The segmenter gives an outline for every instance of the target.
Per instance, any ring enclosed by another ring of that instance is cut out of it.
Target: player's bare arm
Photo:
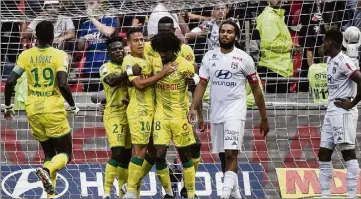
[[[118,86],[118,85],[126,83],[128,80],[128,76],[130,76],[128,72],[127,71],[119,74],[113,73],[112,73],[104,77],[104,82],[111,86],[112,87]],[[140,75],[142,70],[140,66],[136,65],[131,68],[132,72],[131,71],[132,75],[136,76]]]
[[[261,118],[260,127],[261,134],[263,134],[265,138],[267,135],[269,131],[269,126],[267,117],[265,104],[264,97],[262,91],[258,82],[256,82],[252,84],[250,82],[250,86],[255,99],[255,102],[257,106],[260,113]]]
[[[358,104],[360,102],[361,98],[361,72],[359,71],[355,71],[353,75],[349,78],[357,84],[357,93],[355,97],[352,101],[348,99],[336,99],[334,103],[337,107],[343,108],[347,110],[352,108]]]
[[[199,107],[202,102],[202,99],[208,84],[208,81],[203,79],[201,79],[195,90],[194,94],[193,99],[190,110],[188,117],[189,121],[194,121],[195,119],[196,113],[196,109],[197,111]]]
[[[68,102],[69,106],[74,107],[75,105],[74,98],[73,100],[72,94],[69,87],[67,83],[67,76],[68,76],[66,72],[62,71],[58,71],[56,75],[57,75],[57,85],[62,95],[67,102]]]
[[[152,76],[148,78],[144,79],[143,78],[139,76],[132,80],[131,82],[136,88],[141,89],[147,88],[149,86],[154,84],[159,80],[175,71],[177,68],[179,63],[173,62],[165,65],[163,69],[159,73]]]
[[[9,76],[6,82],[5,89],[5,105],[4,118],[8,120],[10,120],[12,119],[12,115],[16,114],[15,113],[12,106],[11,105],[11,96],[14,91],[14,88],[16,84],[17,80],[20,76],[20,75],[13,71],[12,71]]]

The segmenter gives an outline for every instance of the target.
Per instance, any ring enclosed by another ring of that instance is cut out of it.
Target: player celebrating
[[[36,169],[36,174],[43,183],[44,190],[48,193],[48,197],[53,197],[55,193],[56,173],[63,168],[71,161],[72,147],[72,141],[71,130],[67,118],[66,110],[64,106],[64,98],[71,107],[71,114],[76,115],[79,110],[75,105],[72,95],[67,83],[68,55],[63,51],[51,47],[54,37],[54,27],[52,23],[48,21],[42,21],[36,27],[36,36],[39,41],[39,45],[23,52],[19,55],[17,63],[6,82],[5,91],[5,104],[6,106],[4,114],[5,119],[9,120],[14,113],[11,103],[11,96],[17,80],[24,72],[26,73],[29,91],[28,97],[26,101],[26,110],[28,119],[32,134],[40,143],[43,149],[45,156],[45,162],[42,168]]]
[[[190,147],[192,160],[194,166],[195,172],[197,172],[200,160],[200,155],[201,143],[197,133],[195,128],[193,131],[196,139],[196,143]],[[172,32],[175,34],[174,22],[171,17],[165,16],[160,19],[158,23],[158,33],[165,32]],[[186,59],[193,64],[195,64],[195,58],[193,50],[189,45],[185,44],[181,44],[181,47],[178,55]],[[145,56],[156,57],[160,57],[159,53],[154,51],[151,46],[151,42],[145,42],[144,52]],[[202,106],[199,106],[197,112],[199,113],[198,116],[199,129],[202,130],[204,129]],[[189,81],[189,90],[194,93],[195,84],[199,82],[199,78],[196,78],[196,82],[192,79],[187,79],[191,81]],[[181,195],[185,198],[188,198],[186,189],[183,187],[181,191]],[[151,153],[153,151],[153,147],[149,145],[148,150],[151,157],[156,156]],[[186,99],[189,105],[189,95],[185,95]],[[149,164],[148,171],[150,171],[151,167],[150,162]]]
[[[236,198],[240,198],[237,170],[238,170],[237,157],[242,145],[245,128],[246,110],[246,93],[245,82],[248,78],[257,105],[260,112],[261,118],[260,129],[262,134],[266,136],[269,130],[263,94],[259,85],[256,70],[252,58],[243,51],[235,47],[235,42],[240,38],[240,30],[235,22],[227,21],[221,24],[219,32],[219,39],[220,47],[207,52],[203,58],[199,76],[201,79],[196,89],[189,115],[189,119],[193,120],[195,116],[197,106],[200,104],[209,80],[211,84],[210,90],[211,108],[210,112],[211,126],[212,153],[218,153],[225,152],[226,160],[225,165],[223,192],[222,198],[229,198],[231,194]]]
[[[322,198],[330,198],[331,194],[331,184],[333,169],[331,158],[333,152],[336,145],[338,144],[347,167],[346,181],[347,185],[347,198],[356,198],[357,187],[359,172],[359,165],[356,157],[355,146],[357,119],[358,121],[358,110],[356,106],[361,99],[361,74],[359,69],[349,57],[341,52],[341,48],[343,39],[343,34],[337,30],[330,30],[325,33],[323,47],[325,55],[329,56],[327,63],[328,89],[328,105],[322,128],[320,148],[318,153],[320,170],[320,185],[322,192]]]
[[[177,69],[177,64],[170,63],[166,66],[158,73],[154,75],[151,65],[153,60],[149,59],[144,59],[144,39],[141,29],[133,28],[127,32],[128,44],[130,46],[131,54],[126,56],[123,63],[123,69],[128,70],[132,67],[137,65],[141,67],[142,71],[141,75],[129,77],[129,81],[134,85],[128,89],[129,95],[129,104],[127,110],[127,114],[131,136],[131,142],[133,146],[133,155],[129,167],[129,172],[127,192],[126,194],[127,198],[137,198],[137,187],[138,189],[143,175],[144,177],[142,166],[147,153],[147,148],[149,141],[153,119],[154,107],[154,88],[152,85]],[[162,164],[156,164],[157,173],[162,185],[166,192],[166,197],[172,197],[173,195],[168,168],[165,162]]]
[[[125,55],[124,48],[124,42],[122,38],[118,37],[113,37],[107,41],[107,48],[110,59],[110,61],[104,64],[100,69],[100,76],[104,87],[105,97],[107,102],[104,111],[103,120],[112,154],[111,158],[108,161],[105,170],[104,197],[102,198],[110,198],[110,193],[113,186],[114,178],[118,173],[118,181],[119,189],[127,181],[128,173],[128,166],[131,156],[131,148],[129,128],[126,112],[127,105],[121,101],[128,95],[128,76],[136,75],[140,75],[142,69],[138,66],[133,66],[126,71],[122,69],[122,63]],[[122,192],[119,193],[122,197]]]
[[[187,119],[187,114],[189,106],[186,96],[188,93],[186,79],[194,77],[194,67],[189,61],[178,55],[181,47],[181,42],[173,32],[161,32],[154,36],[151,41],[152,49],[160,54],[161,59],[156,59],[153,64],[153,69],[155,74],[159,74],[164,64],[165,65],[174,62],[178,63],[178,69],[172,74],[158,81],[156,85],[156,102],[153,126],[153,141],[157,151],[156,158],[156,162],[164,161],[166,156],[167,148],[169,146],[171,137],[172,137],[175,145],[179,153],[183,166],[184,183],[187,190],[188,198],[193,198],[195,190],[195,170],[191,159],[190,146],[196,143],[192,130],[192,126]]]

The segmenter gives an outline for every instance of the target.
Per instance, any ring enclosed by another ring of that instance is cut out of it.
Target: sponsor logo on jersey
[[[327,78],[327,74],[322,72],[323,73],[318,73],[314,74],[314,79],[317,80],[326,80]]]
[[[234,61],[235,60],[242,61],[242,58],[235,56],[233,56]]]
[[[192,61],[193,60],[193,56],[190,54],[189,53],[186,57],[186,58],[188,61]]]
[[[218,54],[213,54],[210,60],[218,60],[217,55]]]
[[[335,83],[335,79],[330,75],[328,75],[327,82],[328,80],[328,84],[334,84]]]
[[[234,69],[238,69],[238,63],[234,62],[231,63],[231,68]]]
[[[25,195],[28,195],[32,193],[34,197],[30,198],[46,198],[47,196],[46,192],[43,190],[43,186],[41,182],[35,174],[35,169],[30,168],[28,169],[23,169],[10,173],[4,177],[1,183],[2,192],[9,196],[13,198],[25,198]],[[69,184],[65,177],[58,173],[57,176],[57,187],[56,194],[55,198],[58,198],[62,196],[67,192],[69,188]]]
[[[215,77],[217,77],[219,79],[230,79],[232,77],[232,73],[230,71],[226,70],[217,70],[215,73]]]
[[[332,74],[335,74],[336,72],[336,67],[333,67],[332,72]]]

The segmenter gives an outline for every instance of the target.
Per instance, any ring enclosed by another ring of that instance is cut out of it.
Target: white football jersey
[[[334,105],[334,100],[340,98],[340,99],[355,98],[357,91],[357,84],[349,78],[359,69],[354,63],[348,56],[341,52],[335,57],[331,58],[329,57],[327,61],[327,76],[328,94],[329,92],[328,98],[328,102],[329,100],[327,111],[339,111],[343,112],[348,110],[346,110],[339,108]],[[357,111],[356,105],[353,109]]]
[[[246,100],[246,87],[245,85],[247,78],[250,83],[257,83],[258,81],[255,65],[252,58],[246,53],[236,47],[231,53],[224,54],[220,51],[220,47],[215,49],[208,51],[203,58],[199,73],[200,78],[208,80],[210,85],[210,94],[211,104],[210,117],[211,123],[221,123],[231,119],[245,120],[247,111]]]

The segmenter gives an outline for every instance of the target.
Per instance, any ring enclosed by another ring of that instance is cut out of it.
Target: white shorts
[[[245,130],[245,121],[243,120],[231,120],[223,123],[212,123],[211,126],[211,135],[212,149],[212,153],[218,153],[225,152],[225,150],[241,150],[243,141],[243,138]]]
[[[323,124],[321,132],[321,142],[320,147],[326,148],[334,150],[335,146],[339,144],[340,150],[347,150],[355,148],[356,132],[358,117],[358,112],[354,113],[347,113],[331,115],[326,113]]]

